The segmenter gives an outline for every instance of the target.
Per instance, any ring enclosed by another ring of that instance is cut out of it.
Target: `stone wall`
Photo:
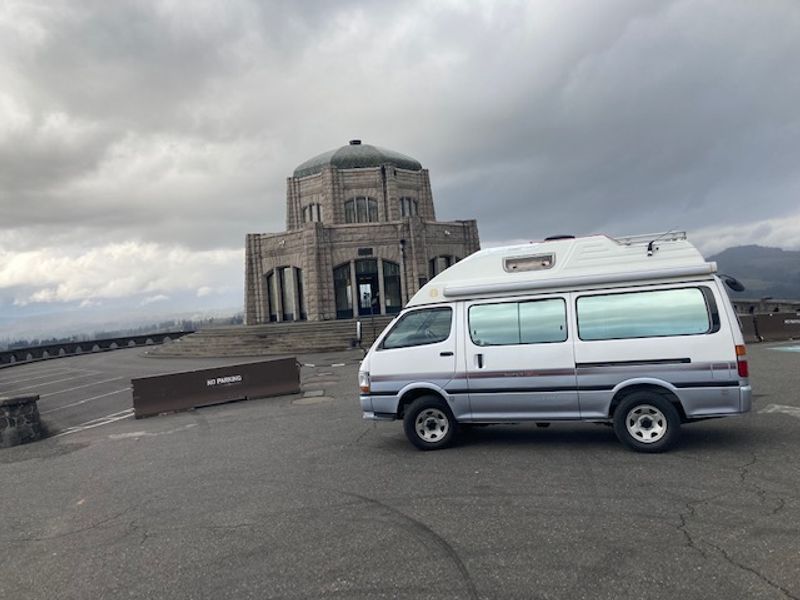
[[[45,433],[40,421],[37,405],[39,395],[29,395],[13,397],[0,397],[0,448],[5,448],[37,440],[43,437]]]

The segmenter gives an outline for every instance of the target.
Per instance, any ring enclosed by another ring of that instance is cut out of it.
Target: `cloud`
[[[145,306],[152,303],[161,302],[169,300],[169,296],[163,294],[159,294],[154,296],[149,296],[143,299],[140,303],[141,306]]]
[[[124,298],[149,293],[141,302],[145,304],[168,299],[166,293],[173,291],[193,291],[210,283],[216,286],[223,282],[240,280],[244,258],[242,250],[228,250],[192,251],[178,245],[168,246],[151,243],[124,242],[86,249],[76,248],[48,248],[19,252],[0,248],[0,287],[14,290],[13,302],[17,304],[82,302]]]
[[[800,69],[800,3],[696,0],[632,0],[540,2],[311,2],[234,0],[224,3],[137,0],[35,3],[11,0],[0,5],[0,285],[0,297],[12,297],[19,303],[56,303],[116,298],[132,293],[171,296],[176,288],[202,297],[201,289],[241,289],[244,234],[284,229],[286,176],[303,160],[357,138],[414,156],[429,168],[439,219],[476,218],[486,244],[566,233],[620,235],[677,228],[689,230],[709,248],[745,239],[788,245],[800,235],[795,214],[800,191]],[[207,260],[222,257],[225,266]]]
[[[777,247],[787,250],[800,250],[800,212],[787,217],[762,220],[743,224],[720,226],[713,226],[695,231],[690,237],[707,257],[730,247],[753,244],[762,246]]]

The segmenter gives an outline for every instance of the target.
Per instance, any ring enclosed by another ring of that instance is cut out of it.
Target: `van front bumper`
[[[398,403],[398,398],[395,394],[387,395],[378,394],[376,395],[359,395],[360,402],[364,419],[375,420],[395,420],[396,418]]]
[[[379,413],[368,411],[362,411],[362,417],[364,420],[379,421],[392,421],[396,420],[396,415],[392,413]]]

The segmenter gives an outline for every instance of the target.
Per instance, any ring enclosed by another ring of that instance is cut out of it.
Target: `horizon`
[[[800,51],[800,5],[616,0],[599,7],[583,3],[379,4],[354,0],[335,4],[232,1],[221,6],[124,0],[112,5],[8,3],[0,11],[0,215],[0,339],[19,331],[61,327],[232,309],[243,304],[245,234],[285,230],[285,185],[295,167],[354,138],[411,156],[429,170],[438,220],[477,219],[482,248],[566,232],[581,236],[600,230],[615,236],[670,229],[685,230],[706,257],[743,244],[800,251],[800,175],[795,168],[800,151],[800,72],[793,66]]]

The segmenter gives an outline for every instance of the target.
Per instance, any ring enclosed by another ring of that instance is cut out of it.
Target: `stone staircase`
[[[204,329],[169,343],[151,349],[147,354],[156,357],[217,357],[279,355],[345,350],[355,346],[356,319],[314,322],[288,322],[249,326],[244,325]],[[362,318],[362,346],[367,348],[389,323],[393,317],[375,316],[373,329],[373,317]]]

